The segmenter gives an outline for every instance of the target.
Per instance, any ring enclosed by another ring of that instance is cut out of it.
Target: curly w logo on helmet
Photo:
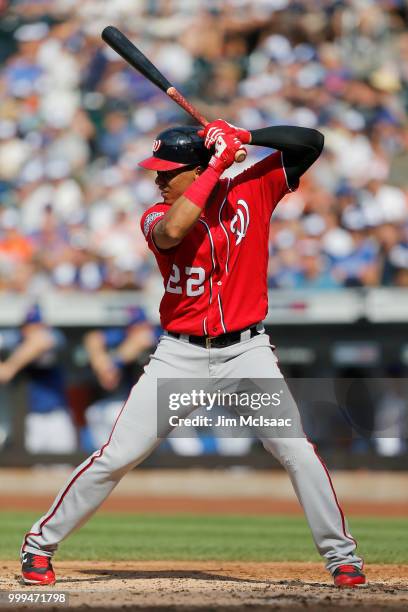
[[[162,144],[160,139],[158,140],[154,140],[152,150],[153,152],[157,152],[160,149],[161,145]]]

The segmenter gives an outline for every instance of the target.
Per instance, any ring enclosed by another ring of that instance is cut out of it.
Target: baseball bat
[[[129,64],[165,93],[199,123],[205,127],[209,122],[165,77],[157,68],[120,30],[113,26],[106,26],[102,32],[102,39],[124,59]],[[244,148],[236,152],[235,161],[240,162],[244,161],[246,157],[246,151]]]

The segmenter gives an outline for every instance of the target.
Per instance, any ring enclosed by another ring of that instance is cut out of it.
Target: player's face
[[[199,174],[199,170],[198,167],[193,167],[189,166],[178,169],[169,171],[158,171],[157,176],[155,181],[160,190],[163,200],[167,204],[173,204],[185,191],[192,183]]]

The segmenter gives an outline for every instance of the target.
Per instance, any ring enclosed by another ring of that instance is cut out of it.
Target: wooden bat
[[[102,39],[123,58],[123,59],[164,92],[200,124],[205,127],[209,122],[191,103],[187,101],[183,95],[173,86],[142,52],[119,30],[113,26],[106,26],[102,32]],[[244,161],[246,157],[246,151],[244,148],[236,152],[235,161],[240,162]]]

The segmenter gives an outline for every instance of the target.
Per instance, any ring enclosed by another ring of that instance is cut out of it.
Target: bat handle
[[[172,99],[197,121],[199,123],[205,127],[209,122],[204,116],[200,114],[198,110],[189,102],[184,97],[175,87],[171,86],[166,91],[167,95]]]
[[[235,155],[235,160],[237,163],[241,163],[245,160],[247,156],[247,152],[245,148],[242,148],[238,150]]]
[[[183,96],[175,87],[172,86],[167,89],[167,95],[172,99],[204,127],[210,122],[189,102]],[[244,147],[238,150],[235,155],[235,161],[239,163],[243,162],[247,156],[247,152]]]
[[[246,160],[247,155],[247,151],[245,147],[242,147],[236,152],[235,157],[235,162],[240,163],[241,163]],[[202,124],[204,128],[207,124],[208,126],[209,121],[203,117],[203,121],[204,120],[201,124]]]

